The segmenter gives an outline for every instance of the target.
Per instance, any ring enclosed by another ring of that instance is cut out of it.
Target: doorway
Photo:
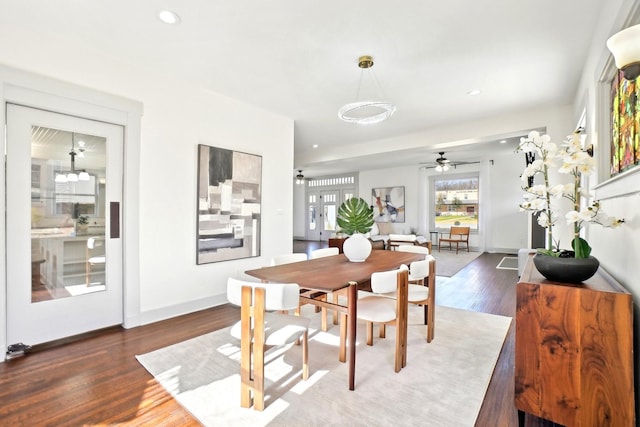
[[[9,103],[7,103],[6,204],[7,326],[7,341],[9,345],[19,343],[31,345],[47,342],[123,323],[122,239],[120,235],[120,224],[123,177],[124,127]]]

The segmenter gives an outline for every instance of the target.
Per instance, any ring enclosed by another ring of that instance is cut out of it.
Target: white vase
[[[364,235],[359,233],[355,233],[350,237],[346,239],[343,245],[343,251],[346,257],[352,262],[364,262],[370,254],[372,250],[372,246],[370,241]]]

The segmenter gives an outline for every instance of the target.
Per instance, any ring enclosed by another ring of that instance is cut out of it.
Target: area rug
[[[460,251],[457,255],[455,251],[451,251],[447,249],[443,249],[441,253],[434,247],[432,254],[436,260],[436,276],[452,277],[459,271],[476,258],[481,255],[481,252],[472,252]]]
[[[514,270],[518,270],[518,258],[516,257],[503,257],[499,264],[495,267],[498,269]]]
[[[388,326],[386,339],[375,338],[373,347],[363,343],[365,336],[364,323],[358,323],[355,390],[348,391],[348,366],[338,361],[339,328],[335,326],[325,333],[318,330],[319,318],[310,306],[303,314],[313,317],[309,346],[310,376],[306,381],[301,380],[301,346],[270,351],[265,372],[265,408],[263,412],[240,408],[239,344],[230,337],[228,328],[208,334],[136,357],[141,364],[190,412],[205,426],[388,426],[474,426],[480,407],[512,318],[436,306],[435,338],[428,344],[425,338],[425,326],[421,324],[423,309],[416,306],[410,306],[407,366],[398,373],[393,372],[395,329]]]

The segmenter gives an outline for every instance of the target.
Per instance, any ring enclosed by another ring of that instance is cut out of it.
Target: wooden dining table
[[[346,314],[347,322],[340,325],[341,343],[345,342],[348,349],[349,377],[349,390],[354,390],[355,386],[356,329],[357,321],[357,292],[360,287],[369,285],[372,273],[397,269],[402,263],[408,266],[411,262],[425,259],[423,254],[382,250],[373,250],[370,256],[363,262],[351,262],[342,254],[281,265],[248,270],[246,274],[260,279],[264,282],[291,283],[297,283],[301,289],[300,298],[301,304],[313,304],[325,309],[331,309]],[[348,304],[344,305],[327,301],[326,294],[346,291]],[[341,345],[339,356],[341,362],[345,362],[345,356]]]

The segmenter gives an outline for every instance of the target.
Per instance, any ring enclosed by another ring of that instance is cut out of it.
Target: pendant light
[[[90,181],[90,176],[84,169],[80,170],[75,170],[75,158],[78,154],[75,150],[75,135],[73,132],[71,135],[71,151],[68,153],[71,159],[70,162],[70,171],[57,173],[55,177],[55,182],[60,183],[86,181]]]
[[[373,124],[381,122],[392,116],[396,109],[395,105],[384,100],[380,85],[372,69],[374,64],[372,56],[361,56],[358,60],[358,66],[361,70],[355,102],[348,103],[338,110],[338,115],[340,119],[347,122],[366,125],[367,124]],[[368,86],[370,90],[364,92],[371,99],[360,100],[362,86]]]

